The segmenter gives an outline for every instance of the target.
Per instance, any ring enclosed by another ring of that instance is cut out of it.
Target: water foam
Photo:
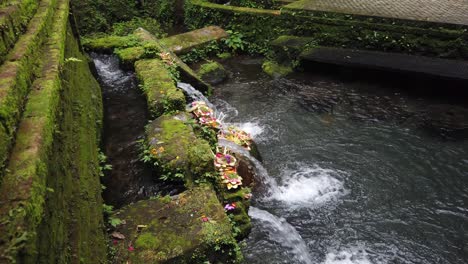
[[[253,139],[257,139],[264,131],[264,127],[262,126],[257,122],[246,122],[244,123],[227,123],[227,125],[232,125],[237,127],[246,132],[250,134]]]
[[[249,212],[249,216],[258,221],[264,226],[263,230],[267,230],[269,238],[273,241],[278,242],[285,248],[294,255],[294,259],[302,263],[309,264],[313,263],[306,244],[303,239],[294,227],[287,222],[284,218],[279,218],[268,212],[254,207],[250,207]]]
[[[287,180],[277,187],[276,191],[272,194],[271,198],[277,200],[293,205],[304,204],[320,204],[334,199],[346,193],[342,182],[336,178],[338,172],[330,169],[324,169],[317,166],[304,166],[293,172],[287,170],[283,173],[282,178]]]
[[[328,252],[323,263],[324,264],[372,264],[368,257],[368,254],[365,249],[358,247],[354,247],[344,250],[343,250],[336,252]]]

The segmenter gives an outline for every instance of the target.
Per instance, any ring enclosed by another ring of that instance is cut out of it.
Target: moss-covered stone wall
[[[185,0],[185,22],[191,30],[209,25],[218,25],[225,29],[242,33],[249,53],[267,53],[269,49],[269,42],[281,35],[309,36],[314,38],[316,45],[336,47],[340,47],[399,52],[413,54],[454,58],[468,58],[468,37],[466,29],[427,25],[423,21],[419,24],[390,23],[373,19],[360,19],[344,18],[340,16],[330,16],[330,14],[303,14],[292,10],[269,10],[241,7],[219,5],[201,0]]]
[[[98,149],[102,112],[100,89],[89,68],[86,57],[81,53],[76,35],[69,24],[69,0],[43,0],[39,5],[27,28],[9,52],[0,70],[2,78],[0,97],[1,106],[0,115],[1,126],[0,157],[1,165],[6,167],[0,186],[0,263],[103,263],[106,259],[106,247],[104,241],[101,188],[99,177]]]

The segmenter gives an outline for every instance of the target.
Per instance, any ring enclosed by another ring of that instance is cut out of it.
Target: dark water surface
[[[150,170],[140,160],[139,156],[141,152],[138,141],[144,138],[144,131],[149,117],[147,111],[146,99],[139,89],[134,73],[122,70],[117,57],[113,55],[97,54],[91,54],[96,67],[103,93],[104,109],[104,151],[112,168],[103,179],[103,183],[107,188],[102,192],[105,202],[118,208],[141,199],[157,195],[161,188],[154,180]]]
[[[253,134],[258,144],[267,170],[278,186],[265,195],[254,192],[253,208],[250,213],[253,218],[254,227],[245,247],[246,263],[468,263],[468,112],[466,107],[451,104],[440,99],[423,99],[405,95],[384,82],[380,83],[367,83],[360,80],[343,80],[317,73],[297,74],[285,79],[273,80],[262,73],[259,60],[247,58],[225,62],[225,67],[232,72],[232,78],[225,83],[217,86],[212,100],[218,108],[228,114],[227,121],[240,123]]]

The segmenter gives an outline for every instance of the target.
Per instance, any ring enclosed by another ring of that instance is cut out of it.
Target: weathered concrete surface
[[[463,61],[451,60],[409,55],[393,53],[388,53],[373,51],[356,50],[322,47],[316,47],[303,52],[298,56],[302,60],[351,67],[372,69],[390,71],[422,75],[468,81],[468,61]]]
[[[211,93],[212,89],[211,85],[206,83],[186,64],[176,55],[172,51],[168,50],[160,44],[158,40],[150,33],[142,28],[138,28],[134,33],[137,38],[141,41],[146,43],[150,45],[154,45],[160,50],[165,50],[172,59],[176,65],[177,69],[180,73],[181,80],[185,82],[189,83],[197,89],[205,93]]]
[[[185,33],[176,35],[166,38],[160,40],[160,43],[176,54],[184,54],[195,48],[202,46],[212,41],[220,40],[220,39],[228,37],[227,32],[221,28],[216,26],[210,26],[195,30]]]
[[[375,17],[393,18],[397,19],[421,21],[442,23],[468,26],[468,1],[464,0],[450,1],[414,0],[400,0],[396,1],[392,0],[301,0],[285,6],[286,9],[303,10],[319,12],[341,13],[355,15]]]
[[[114,263],[204,263],[208,261],[212,263],[237,263],[242,257],[238,253],[238,247],[231,233],[231,226],[222,206],[217,199],[216,194],[210,186],[202,185],[189,190],[174,197],[166,197],[143,201],[127,206],[116,212],[115,216],[124,221],[124,224],[117,227],[116,231],[124,236],[119,240],[114,240],[114,246],[117,251]]]

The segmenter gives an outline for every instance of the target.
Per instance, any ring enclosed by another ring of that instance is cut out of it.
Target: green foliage
[[[112,24],[112,34],[120,36],[126,36],[133,33],[137,28],[141,27],[147,30],[151,33],[158,38],[162,38],[166,36],[158,20],[148,17],[135,17],[128,21],[119,22]]]
[[[271,52],[270,42],[279,36],[284,35],[309,36],[315,39],[318,45],[325,46],[353,48],[399,52],[432,56],[455,57],[468,57],[468,45],[464,36],[465,30],[441,28],[427,28],[421,23],[414,25],[407,25],[408,22],[389,23],[386,19],[345,17],[341,14],[314,14],[297,12],[285,9],[280,12],[273,10],[256,9],[232,6],[227,6],[211,3],[201,0],[186,0],[185,5],[185,23],[190,29],[194,29],[209,25],[218,25],[225,29],[241,33],[244,44],[244,52],[251,54],[261,54],[266,55]]]
[[[113,227],[115,228],[116,227],[121,224],[122,224],[122,220],[116,217],[109,216],[108,219],[108,224]]]
[[[111,205],[103,204],[103,213],[106,215],[110,215],[113,211],[113,206]]]
[[[229,34],[229,37],[224,40],[225,44],[234,51],[240,50],[244,50],[244,46],[245,48],[243,37],[244,37],[242,33],[229,30],[225,31]]]
[[[207,45],[205,45],[201,47],[192,49],[191,51],[187,53],[180,56],[181,60],[185,62],[186,63],[192,63],[197,62],[204,59],[207,59],[217,54],[220,54],[228,50],[229,50],[227,46],[224,41],[219,41],[213,40]]]

